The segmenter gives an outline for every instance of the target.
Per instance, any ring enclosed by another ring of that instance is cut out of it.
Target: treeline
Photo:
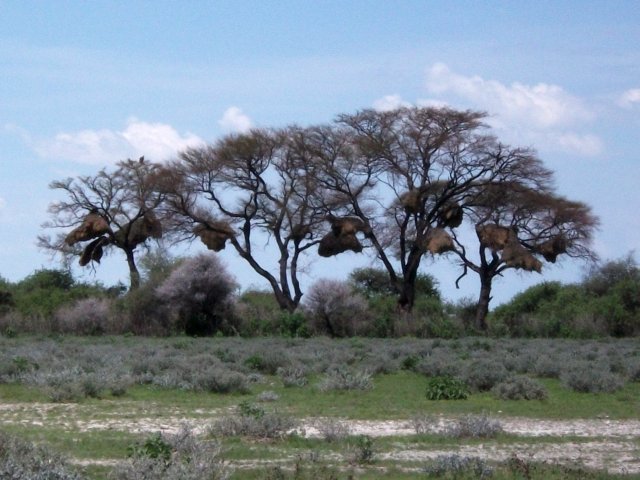
[[[57,233],[41,235],[38,246],[82,265],[97,268],[104,257],[114,253],[125,258],[130,278],[130,301],[144,294],[133,293],[142,286],[138,263],[143,247],[162,237],[172,243],[197,240],[213,251],[231,250],[261,277],[285,318],[307,314],[300,309],[313,292],[304,292],[301,286],[302,267],[312,258],[360,254],[375,260],[386,276],[388,295],[394,295],[400,318],[421,317],[418,281],[427,260],[448,261],[460,279],[468,274],[478,279],[479,288],[473,320],[475,329],[486,332],[494,279],[509,270],[541,273],[546,265],[567,258],[594,259],[591,242],[598,221],[587,204],[563,197],[554,187],[553,172],[546,167],[533,149],[502,144],[484,123],[487,113],[428,107],[409,107],[386,111],[367,110],[337,116],[333,122],[305,127],[263,128],[236,135],[228,135],[211,144],[179,152],[174,159],[161,163],[144,158],[125,160],[91,175],[51,182],[59,200],[49,204],[50,220],[44,227]],[[332,335],[356,333],[385,334],[399,329],[370,325],[336,329],[326,320],[323,327]],[[428,331],[433,328],[412,320],[408,332]],[[449,313],[442,309],[443,322],[448,323]]]
[[[294,313],[282,309],[271,292],[255,290],[239,291],[236,281],[214,254],[201,254],[193,258],[171,259],[164,253],[154,252],[142,258],[143,272],[140,288],[129,292],[121,285],[113,287],[77,282],[68,271],[43,269],[14,284],[0,278],[0,335],[11,336],[24,333],[89,335],[124,334],[164,336],[182,334],[197,336],[219,335],[307,337],[318,335],[334,337],[386,337],[453,338],[483,333],[498,337],[552,337],[581,338],[634,336],[640,334],[640,270],[631,255],[623,259],[606,262],[592,269],[578,284],[547,282],[531,287],[488,314],[488,331],[479,333],[474,324],[476,305],[471,299],[453,303],[443,300],[433,277],[422,274],[417,276],[415,305],[411,313],[398,308],[394,290],[385,271],[372,268],[355,269],[344,281],[321,279],[312,285],[300,307]]]

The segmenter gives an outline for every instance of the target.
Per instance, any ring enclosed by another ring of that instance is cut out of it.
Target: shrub
[[[231,327],[230,323],[232,310],[231,295],[238,286],[216,255],[201,254],[184,261],[164,280],[156,290],[157,297],[173,310],[176,318],[176,330],[191,335],[209,335],[223,329]]]
[[[372,376],[370,372],[366,370],[351,370],[344,368],[334,368],[329,371],[319,385],[319,389],[323,392],[337,390],[337,391],[352,390],[367,390],[373,388]]]
[[[257,290],[247,290],[241,294],[235,303],[234,308],[237,317],[239,333],[244,336],[258,336],[271,335],[280,330],[281,320],[284,315],[272,292]]]
[[[305,386],[308,382],[307,374],[303,367],[295,367],[282,367],[278,368],[277,373],[278,377],[282,380],[284,387],[301,387]]]
[[[128,462],[118,464],[109,478],[116,480],[155,480],[160,478],[168,480],[227,480],[232,473],[225,464],[221,457],[221,445],[215,441],[196,438],[192,431],[184,427],[177,435],[168,435],[160,433],[155,434],[142,441],[131,446],[129,450],[130,458]]]
[[[503,428],[500,422],[485,415],[465,415],[459,419],[453,424],[444,429],[444,435],[456,438],[494,438],[498,435],[503,432]]]
[[[502,381],[508,376],[508,372],[501,362],[491,359],[480,359],[469,363],[463,373],[464,380],[467,385],[474,390],[479,391],[486,391],[490,390],[498,383]]]
[[[589,362],[575,362],[564,369],[560,377],[563,384],[575,391],[586,393],[609,393],[614,392],[620,389],[624,386],[624,381],[619,375],[611,373],[609,370],[600,365]]]
[[[209,428],[209,433],[215,436],[232,437],[238,436],[262,439],[274,439],[283,437],[296,426],[296,422],[290,417],[272,412],[267,412],[259,407],[249,405],[240,408],[240,414],[224,417],[213,423]]]
[[[110,299],[91,297],[76,301],[73,305],[69,306],[63,307],[56,312],[57,321],[61,332],[82,335],[120,334],[125,332],[122,324],[118,325],[115,320],[115,316],[111,314],[112,303]]]
[[[349,449],[351,452],[351,462],[358,464],[370,464],[374,462],[375,458],[375,451],[373,439],[367,435],[360,435],[355,437],[354,442],[350,443]]]
[[[346,282],[322,279],[312,285],[308,293],[305,305],[311,316],[314,328],[318,332],[327,334],[333,337],[344,337],[365,334],[368,314],[367,301],[359,294],[354,292]]]
[[[543,400],[547,398],[548,394],[544,386],[538,382],[526,376],[513,376],[498,384],[493,388],[493,392],[496,397],[503,400]]]
[[[441,455],[432,460],[423,468],[423,472],[429,477],[442,478],[469,478],[480,479],[491,478],[493,475],[493,470],[483,458],[462,456],[456,454],[449,455]]]
[[[63,457],[45,447],[26,442],[0,431],[0,478],[4,479],[19,480],[49,479],[54,480],[80,480],[83,478],[71,468]]]
[[[413,427],[417,435],[422,435],[434,432],[439,424],[438,420],[435,416],[422,414],[417,414],[419,415],[415,415],[410,419]]]
[[[314,427],[318,430],[321,438],[325,441],[329,443],[337,442],[346,438],[350,435],[351,431],[348,423],[342,421],[338,419],[330,418],[324,418],[318,420],[314,423]]]
[[[464,382],[456,378],[448,376],[437,376],[429,379],[427,383],[426,392],[427,399],[432,400],[452,400],[467,399],[469,394],[468,388]]]
[[[248,377],[241,373],[214,366],[210,366],[205,370],[195,374],[193,380],[193,389],[214,393],[249,393],[250,390]]]

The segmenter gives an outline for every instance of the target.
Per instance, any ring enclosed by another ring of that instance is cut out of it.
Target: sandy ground
[[[543,441],[500,444],[489,441],[478,444],[449,446],[445,449],[422,443],[399,443],[397,448],[379,454],[379,458],[404,463],[419,463],[438,456],[455,453],[466,456],[474,456],[497,461],[508,459],[515,454],[521,459],[557,463],[578,463],[591,468],[606,469],[611,472],[619,473],[640,474],[640,420],[620,420],[600,419],[578,420],[547,420],[499,416],[499,420],[505,432],[522,438],[545,437]],[[112,430],[145,433],[156,432],[174,433],[186,424],[198,432],[203,432],[208,424],[228,412],[217,410],[182,411],[178,408],[169,412],[164,409],[162,413],[154,416],[152,408],[145,411],[127,409],[126,404],[116,411],[101,414],[100,418],[92,417],[92,407],[81,404],[18,403],[12,404],[0,404],[0,426],[7,425],[43,426],[71,431],[97,431]],[[341,420],[350,435],[368,435],[372,437],[409,436],[416,434],[412,421],[393,420],[383,421]],[[320,437],[322,418],[306,418],[299,423],[298,433],[310,437]],[[438,433],[457,420],[453,417],[440,416],[431,420],[428,430]],[[564,441],[556,437],[574,437]],[[283,457],[283,463],[291,460]],[[98,463],[109,463],[108,459]]]

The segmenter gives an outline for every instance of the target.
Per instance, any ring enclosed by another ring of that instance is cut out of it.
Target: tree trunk
[[[486,318],[488,314],[490,301],[491,301],[492,277],[490,276],[481,276],[481,286],[480,293],[476,309],[475,322],[475,328],[479,331],[486,332],[487,328]]]
[[[140,286],[140,274],[136,265],[135,260],[134,254],[133,250],[127,250],[125,251],[130,274],[130,290],[132,291],[138,289]]]

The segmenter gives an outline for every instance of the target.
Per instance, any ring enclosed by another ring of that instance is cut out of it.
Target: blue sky
[[[122,159],[144,155],[153,160],[164,161],[186,146],[213,141],[225,134],[257,126],[303,125],[331,121],[336,115],[370,107],[383,109],[405,104],[438,105],[485,110],[497,136],[510,144],[536,147],[546,164],[556,172],[558,192],[590,204],[603,221],[594,245],[602,258],[618,258],[640,247],[640,208],[638,143],[640,130],[640,4],[636,1],[252,1],[14,1],[0,0],[0,276],[16,282],[38,268],[58,266],[34,245],[49,203],[57,198],[47,187],[52,180],[95,172]],[[544,275],[510,273],[495,286],[497,303],[541,279],[578,280],[583,272],[581,263],[566,261],[545,269]],[[355,266],[369,265],[364,255],[348,254],[339,258],[310,261],[307,283],[318,277],[342,278]],[[435,275],[448,299],[477,294],[476,278],[465,278],[459,291],[452,286],[457,273],[446,261],[425,262],[425,270]],[[76,270],[78,278],[112,283],[127,276],[124,259],[111,255],[95,273]],[[263,284],[228,248],[221,256],[245,286]],[[189,252],[200,251],[194,243]]]

